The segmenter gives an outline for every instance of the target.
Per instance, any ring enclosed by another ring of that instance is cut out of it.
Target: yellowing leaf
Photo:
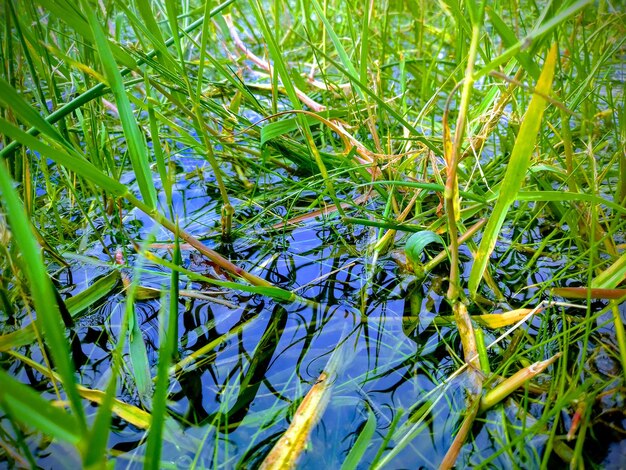
[[[540,361],[520,370],[485,394],[481,401],[481,410],[485,411],[494,406],[523,385],[527,381],[533,378],[543,371],[560,357],[562,353],[558,353],[549,359],[544,361]]]
[[[492,314],[484,314],[471,317],[488,328],[500,328],[512,325],[524,319],[527,315],[533,311],[539,312],[541,309],[518,309],[507,312]]]
[[[311,431],[323,413],[327,403],[329,395],[328,375],[323,371],[317,381],[301,402],[292,420],[291,424],[287,430],[274,446],[263,462],[260,468],[261,470],[278,469],[289,469],[294,468],[298,458],[304,449],[308,437]]]

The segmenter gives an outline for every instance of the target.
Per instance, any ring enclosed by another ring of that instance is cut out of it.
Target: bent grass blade
[[[557,56],[557,46],[553,45],[547,57],[528,109],[525,115],[509,161],[504,179],[501,184],[499,197],[486,227],[470,273],[469,284],[470,295],[475,296],[497,239],[510,207],[513,203],[523,183],[535,145],[543,114],[548,101],[542,96],[548,96],[551,91]]]

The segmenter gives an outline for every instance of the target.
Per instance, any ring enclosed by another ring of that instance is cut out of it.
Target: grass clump
[[[623,10],[614,2],[357,2],[201,1],[65,2],[2,3],[0,102],[0,406],[1,460],[10,466],[101,465],[107,460],[150,467],[313,465],[333,468],[425,466],[576,467],[613,464],[623,442],[626,336],[624,332],[626,184]],[[285,436],[297,436],[297,446],[286,447]]]

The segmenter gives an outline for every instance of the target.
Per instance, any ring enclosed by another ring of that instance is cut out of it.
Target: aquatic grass
[[[0,392],[0,402],[2,406],[9,414],[11,420],[17,422],[25,422],[52,437],[75,445],[80,446],[83,436],[80,432],[80,424],[76,418],[62,409],[56,407],[31,388],[21,383],[4,371],[0,369],[0,382],[2,386],[2,392]]]
[[[168,370],[171,362],[177,357],[178,335],[178,327],[177,318],[178,314],[177,303],[179,291],[179,271],[172,270],[169,294],[169,302],[165,302],[165,296],[161,297],[159,348],[159,359],[155,381],[155,388],[152,403],[152,419],[147,442],[145,468],[160,468],[160,461],[165,417],[167,416],[167,398],[169,386]],[[176,238],[173,256],[174,263],[181,264],[179,241]]]
[[[519,131],[511,156],[504,179],[500,186],[499,196],[483,235],[479,249],[476,255],[469,281],[470,294],[474,295],[477,291],[480,280],[485,270],[490,255],[495,245],[496,238],[501,228],[509,208],[515,199],[526,173],[534,147],[535,142],[547,101],[540,95],[549,95],[551,89],[556,60],[556,46],[552,46],[535,89],[538,94],[534,94]]]
[[[407,11],[393,2],[224,2],[137,2],[92,6],[105,40],[97,43],[88,18],[62,2],[43,1],[1,21],[4,66],[0,85],[2,154],[43,251],[46,270],[67,306],[72,355],[80,372],[78,395],[90,403],[87,464],[115,458],[117,464],[209,467],[258,466],[280,439],[298,405],[340,342],[353,354],[345,373],[338,374],[326,412],[310,430],[300,462],[335,467],[433,465],[452,462],[464,443],[457,465],[552,466],[562,462],[599,466],[604,457],[603,425],[621,426],[607,411],[624,381],[624,336],[619,313],[623,283],[623,160],[620,152],[623,94],[619,71],[624,17],[609,4],[592,2],[489,4],[466,2],[442,5],[422,2]],[[47,400],[58,375],[37,363],[42,351],[27,317],[32,297],[12,228],[0,216],[0,326],[0,348],[7,352],[2,366],[27,388],[32,383]],[[510,200],[487,265],[472,293],[471,266],[501,193],[510,156],[525,126],[522,117],[537,95],[545,100],[545,115],[523,173],[524,185]],[[485,391],[504,378],[560,354],[559,360],[489,409],[479,410],[463,399],[474,372],[463,365],[469,326],[475,331]],[[5,418],[0,424],[5,459],[46,465],[38,436],[64,436],[40,420],[35,425]],[[110,81],[98,52],[110,47],[115,69],[150,166],[134,168],[115,95],[101,80]],[[405,270],[402,253],[412,233],[428,231],[446,240],[456,228],[458,275],[448,276],[451,268],[446,250],[432,244],[421,250],[422,279]],[[442,121],[448,96],[450,117],[462,114],[456,164],[458,191],[446,194],[446,127]],[[116,274],[141,265],[141,285],[135,286],[134,323],[126,321]],[[147,353],[139,363],[144,398],[122,358],[130,346],[118,332],[131,326]],[[550,44],[558,44],[553,93],[549,96],[533,87],[546,63],[544,56]],[[230,238],[220,236],[223,196],[225,190],[233,210]],[[140,171],[154,183],[154,207],[150,207],[138,183]],[[580,306],[544,303],[575,294]],[[450,304],[444,297],[452,284],[463,304]],[[465,91],[454,87],[468,76],[468,55],[475,56]],[[89,289],[94,276],[112,271],[106,282]],[[143,245],[152,230],[157,230],[158,243]],[[465,333],[453,321],[455,311],[464,319]],[[351,327],[347,339],[337,340],[342,325]],[[115,448],[106,441],[111,431],[117,433]],[[453,200],[446,218],[445,197],[453,194]],[[210,147],[218,168],[206,159]],[[521,316],[517,329],[504,333]],[[108,366],[115,377],[100,375]],[[123,257],[128,265],[111,265]]]
[[[46,341],[59,374],[73,413],[76,427],[79,435],[85,434],[86,426],[84,409],[76,389],[75,368],[69,352],[69,346],[64,334],[64,322],[63,313],[58,302],[62,302],[56,294],[47,272],[40,249],[33,236],[30,223],[12,183],[5,164],[0,163],[0,189],[13,237],[22,255],[21,268],[28,280],[33,301],[38,313],[36,322],[42,327]],[[5,379],[8,388],[13,380],[7,375]],[[21,419],[27,415],[20,413]]]

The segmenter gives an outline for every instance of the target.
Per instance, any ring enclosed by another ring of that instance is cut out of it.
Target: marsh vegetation
[[[626,180],[625,11],[619,1],[309,0],[196,1],[152,0],[114,1],[10,0],[0,3],[0,463],[7,467],[79,468],[100,466],[162,468],[480,468],[618,467],[626,461],[626,338],[623,325],[626,312]]]

